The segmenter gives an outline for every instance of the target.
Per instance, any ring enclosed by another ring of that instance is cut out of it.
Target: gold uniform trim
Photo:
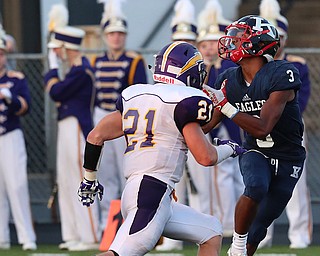
[[[123,61],[114,61],[110,60],[112,61],[101,61],[97,62],[96,67],[99,68],[104,68],[115,67],[120,68],[118,67],[125,68],[128,66],[128,62],[127,60]]]
[[[303,57],[295,55],[287,55],[287,60],[290,62],[297,62],[305,65],[306,63],[306,61]]]
[[[7,71],[7,76],[11,78],[12,77],[17,78],[21,80],[25,78],[25,75],[21,72],[12,70],[8,70],[10,71]]]
[[[15,114],[19,116],[20,115],[22,115],[27,112],[29,106],[28,106],[27,102],[23,97],[19,96],[17,97],[20,102],[21,106],[20,110],[15,113]]]
[[[107,78],[112,77],[121,78],[125,75],[124,74],[123,70],[119,70],[115,71],[97,71],[96,73],[96,77],[98,78],[102,77]]]
[[[60,81],[58,78],[54,77],[50,79],[49,79],[46,86],[46,92],[49,92],[50,91],[52,86]]]
[[[100,108],[105,109],[116,109],[116,105],[113,103],[107,103],[103,102],[99,104]]]
[[[97,94],[97,98],[100,100],[106,99],[110,99],[117,100],[117,99],[119,95],[119,94],[114,92],[112,93],[103,93],[101,92]]]
[[[137,68],[137,66],[140,60],[142,60],[142,56],[138,56],[137,58],[133,59],[130,69],[128,79],[128,85],[132,85],[134,82],[134,78]]]
[[[105,82],[97,81],[96,83],[96,87],[99,88],[108,88],[119,89],[121,87],[121,83],[119,81],[109,82]]]

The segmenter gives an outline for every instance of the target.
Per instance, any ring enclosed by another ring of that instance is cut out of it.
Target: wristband
[[[84,162],[83,167],[89,170],[96,171],[99,162],[102,149],[102,146],[100,145],[96,145],[92,144],[87,141],[86,142],[84,156]]]
[[[231,119],[240,111],[228,102],[221,108],[221,112],[225,115],[230,119]]]
[[[93,171],[89,172],[90,171],[85,171],[84,176],[85,179],[89,181],[95,181],[97,179],[96,175],[97,171]]]

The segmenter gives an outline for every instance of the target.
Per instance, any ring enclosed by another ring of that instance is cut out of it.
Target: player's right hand
[[[94,203],[95,196],[97,195],[99,200],[101,201],[102,199],[104,189],[102,185],[99,183],[97,179],[90,181],[92,180],[88,180],[85,178],[83,178],[83,180],[80,184],[78,191],[78,198],[81,203],[85,206],[89,207],[90,205]]]
[[[228,80],[226,79],[222,82],[221,86],[221,90],[217,90],[209,86],[205,85],[203,85],[203,92],[210,98],[213,103],[214,108],[218,110],[226,116],[231,119],[239,112],[239,110],[229,103],[227,97],[226,92],[226,88]]]
[[[226,145],[230,146],[233,150],[233,154],[230,156],[233,157],[233,158],[246,152],[247,150],[242,147],[237,143],[234,141],[229,139],[225,140],[222,140],[218,138],[214,138],[213,140],[213,144],[216,146],[222,145]]]
[[[223,82],[220,90],[217,90],[207,85],[203,85],[203,92],[210,98],[213,103],[213,106],[219,110],[220,112],[223,107],[228,101],[226,97],[226,88],[227,80],[226,78]]]

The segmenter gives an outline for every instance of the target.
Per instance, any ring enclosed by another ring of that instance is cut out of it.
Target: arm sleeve
[[[123,112],[123,106],[122,95],[120,94],[116,102],[116,109],[120,111],[121,115]]]
[[[213,108],[211,100],[208,98],[200,96],[191,96],[193,97],[186,98],[179,102],[176,106],[174,113],[174,119],[177,127],[181,133],[183,128],[187,123],[194,122],[198,123],[202,126],[208,123],[211,119],[213,112]]]
[[[300,89],[301,85],[301,82],[299,72],[296,67],[292,64],[287,62],[286,64],[282,65],[278,68],[277,68],[272,76],[270,89],[270,93],[275,91],[279,91],[288,90],[292,89],[296,91]]]
[[[67,74],[66,78],[62,81],[59,80],[54,83],[51,88],[49,92],[51,97],[54,101],[63,101],[68,99],[74,96],[75,93],[82,87],[86,80],[88,83],[91,79],[90,74],[81,66],[77,66],[79,67],[73,67],[71,71]]]
[[[12,98],[11,102],[8,106],[9,112],[13,112],[17,115],[21,115],[25,114],[29,111],[31,99],[27,81],[25,77],[24,79],[17,79],[17,89],[13,91],[12,92]]]
[[[144,60],[141,55],[138,55],[132,62],[129,73],[128,80],[128,85],[137,84],[139,83],[146,84],[147,82],[146,67],[144,61]]]

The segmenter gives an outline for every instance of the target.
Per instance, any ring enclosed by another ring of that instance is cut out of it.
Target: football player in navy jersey
[[[278,218],[287,205],[293,190],[302,172],[306,153],[302,145],[303,125],[299,107],[297,94],[301,84],[298,70],[291,63],[281,60],[277,61],[273,60],[279,46],[279,34],[275,27],[265,19],[258,16],[249,15],[241,18],[226,28],[226,35],[219,39],[219,56],[239,64],[239,67],[228,69],[218,77],[214,89],[208,86],[203,87],[213,101],[215,109],[212,121],[205,129],[209,129],[217,124],[225,117],[231,119],[247,132],[243,146],[249,151],[238,158],[245,186],[245,191],[238,201],[235,210],[235,227],[232,244],[228,252],[229,256],[253,255],[260,241],[265,237],[267,229],[274,219]]]
[[[222,225],[216,217],[199,212],[188,206],[175,202],[175,184],[179,182],[186,162],[188,148],[199,163],[205,166],[214,165],[231,156],[235,157],[244,152],[242,148],[229,140],[216,140],[219,146],[215,147],[206,138],[201,127],[210,121],[213,110],[212,102],[200,89],[206,74],[201,53],[189,43],[178,41],[166,46],[156,55],[153,78],[156,84],[138,84],[130,86],[123,91],[117,102],[117,110],[105,116],[89,134],[86,142],[84,165],[86,169],[85,176],[78,190],[79,199],[83,205],[88,206],[94,202],[95,196],[102,197],[103,189],[97,179],[96,171],[102,148],[104,142],[124,135],[127,139],[127,146],[124,156],[124,174],[126,178],[126,183],[121,200],[122,214],[125,220],[118,231],[115,238],[108,251],[100,255],[116,256],[121,255],[144,255],[153,249],[161,235],[175,239],[197,243],[199,247],[198,255],[219,255],[222,238]]]

